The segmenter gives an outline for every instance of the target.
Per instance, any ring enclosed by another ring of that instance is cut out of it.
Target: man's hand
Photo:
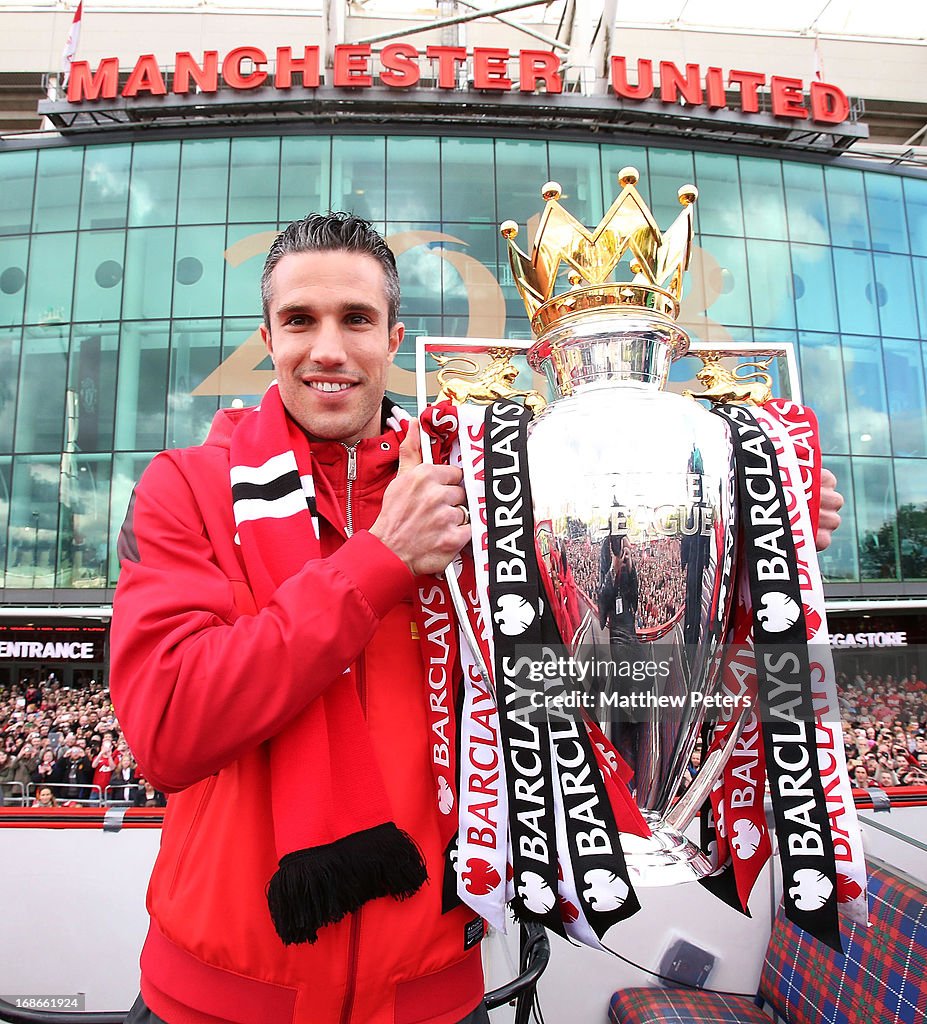
[[[462,506],[467,499],[462,484],[462,471],[456,467],[423,464],[419,423],[413,419],[399,451],[399,468],[397,476],[386,489],[381,510],[370,531],[406,563],[414,575],[441,573],[470,538],[470,525],[463,525]]]
[[[844,498],[836,489],[837,482],[834,473],[822,466],[821,475],[820,507],[818,528],[815,539],[817,551],[823,551],[830,545],[832,538],[832,533],[840,526],[841,520],[839,513],[844,504]]]

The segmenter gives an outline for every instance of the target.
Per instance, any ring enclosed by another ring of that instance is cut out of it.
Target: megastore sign
[[[326,83],[336,88],[363,90],[379,86],[397,90],[426,89],[561,94],[564,86],[560,57],[549,51],[477,47],[429,46],[422,50],[406,42],[395,42],[374,53],[368,43],[335,46],[332,67],[325,70]],[[310,45],[295,53],[291,47],[277,47],[273,64],[265,51],[255,46],[238,46],[222,56],[212,49],[197,57],[187,51],[175,54],[173,65],[165,69],[154,54],[142,54],[121,86],[118,57],[103,58],[94,69],[88,61],[74,61],[68,82],[67,99],[72,104],[123,98],[153,97],[194,92],[214,95],[221,87],[242,92],[268,86],[283,92],[318,89],[323,81],[319,46]],[[802,79],[751,71],[686,64],[682,70],[670,61],[658,62],[659,86],[655,85],[655,63],[649,59],[636,60],[635,84],[631,85],[627,58],[613,55],[610,64],[610,92],[618,100],[634,102],[654,100],[679,107],[681,116],[691,108],[736,109],[747,115],[760,113],[760,88],[768,88],[771,114],[783,120],[838,124],[849,118],[850,106],[846,94],[834,84],[812,81],[806,86]]]

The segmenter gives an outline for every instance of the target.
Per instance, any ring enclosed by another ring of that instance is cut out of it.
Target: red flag
[[[71,66],[77,52],[80,34],[82,11],[82,0],[76,10],[67,38],[62,54],[63,89],[67,87]]]

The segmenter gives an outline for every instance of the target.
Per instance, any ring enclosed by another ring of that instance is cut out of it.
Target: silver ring
[[[459,504],[461,505],[456,506],[463,514],[463,520],[460,526],[465,526],[470,525],[471,519],[468,507],[463,504]]]

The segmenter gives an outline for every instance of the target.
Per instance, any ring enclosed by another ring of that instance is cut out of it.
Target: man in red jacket
[[[262,279],[265,342],[277,375],[257,409],[220,411],[203,446],[157,455],[136,488],[120,539],[121,572],[112,625],[112,694],[121,724],[146,778],[171,796],[148,896],[151,926],[142,955],[141,994],[128,1021],[176,1024],[446,1024],[485,1020],[479,945],[483,923],[466,908],[441,905],[448,829],[435,798],[429,684],[454,623],[436,578],[471,536],[459,469],[422,464],[418,424],[406,424],[384,399],[388,369],[403,338],[395,257],[367,222],[342,213],[296,221],[273,243]]]

